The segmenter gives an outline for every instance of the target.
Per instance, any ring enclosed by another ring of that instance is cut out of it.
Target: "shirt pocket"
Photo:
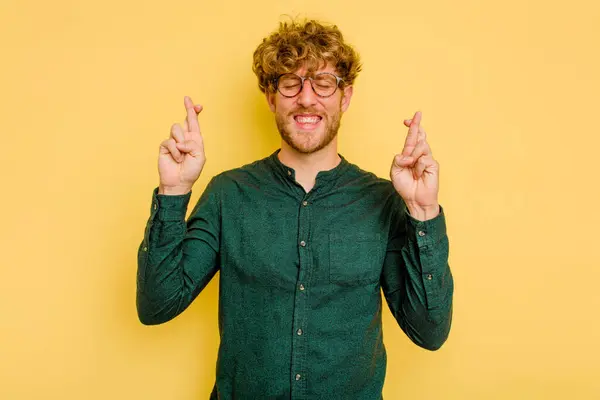
[[[382,246],[382,235],[379,233],[329,233],[329,282],[342,285],[357,285],[374,283],[379,281],[382,269],[384,254],[384,250]]]

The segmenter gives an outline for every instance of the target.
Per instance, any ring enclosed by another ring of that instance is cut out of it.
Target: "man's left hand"
[[[404,124],[409,128],[402,153],[395,156],[390,171],[390,177],[394,187],[405,202],[410,213],[414,217],[421,220],[431,219],[439,214],[438,192],[439,188],[439,164],[432,156],[430,147],[426,140],[426,133],[420,125],[421,119],[421,112],[417,111],[412,119],[404,120]]]

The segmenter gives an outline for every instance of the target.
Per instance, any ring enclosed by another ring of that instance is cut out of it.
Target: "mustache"
[[[287,115],[292,116],[298,114],[310,114],[317,115],[321,117],[324,117],[325,115],[317,111],[313,110],[312,110],[296,109],[298,110],[294,110]]]

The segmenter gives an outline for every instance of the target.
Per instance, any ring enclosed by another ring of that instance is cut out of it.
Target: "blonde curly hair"
[[[341,87],[352,85],[361,69],[360,56],[349,44],[345,43],[342,34],[336,25],[325,25],[317,20],[306,20],[302,21],[280,22],[279,29],[265,38],[255,51],[253,57],[253,71],[257,76],[259,89],[264,93],[268,90],[272,92],[276,90],[274,80],[281,74],[293,72],[305,64],[309,73],[313,73],[327,63],[332,65],[343,80],[340,84]]]

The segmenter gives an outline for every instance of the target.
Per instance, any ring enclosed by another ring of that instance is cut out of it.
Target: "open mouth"
[[[294,119],[298,128],[304,130],[314,130],[320,123],[322,119],[321,116],[310,114],[312,115],[294,115]]]

